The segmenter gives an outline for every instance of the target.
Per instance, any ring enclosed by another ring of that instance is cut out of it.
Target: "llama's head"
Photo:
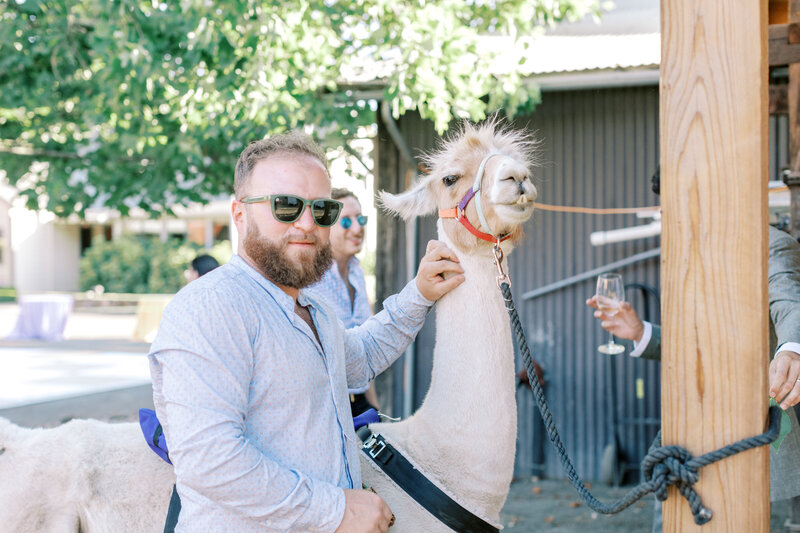
[[[531,168],[534,162],[535,141],[523,132],[502,127],[497,119],[490,119],[479,125],[467,122],[449,139],[441,142],[436,151],[423,157],[429,173],[408,191],[396,195],[382,192],[380,196],[382,204],[389,210],[406,219],[456,207],[474,185],[482,162],[484,166],[480,186],[481,204],[486,224],[482,224],[474,199],[467,204],[464,214],[470,223],[481,232],[509,239],[512,243],[522,237],[522,224],[532,216],[537,191],[531,180]],[[454,246],[465,253],[490,245],[470,233],[464,225],[452,218],[442,218],[443,229]]]

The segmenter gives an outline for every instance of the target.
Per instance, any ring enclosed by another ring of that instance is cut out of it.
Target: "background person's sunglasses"
[[[265,202],[270,202],[274,218],[280,222],[293,223],[301,217],[305,207],[309,206],[315,223],[321,227],[330,227],[338,220],[343,204],[337,200],[325,199],[308,200],[297,196],[286,194],[275,194],[271,195],[244,197],[241,202],[249,204]]]
[[[353,222],[351,217],[346,216],[341,218],[340,223],[344,229],[348,229],[352,226]],[[355,218],[359,225],[363,227],[367,224],[368,218],[366,215],[360,215]]]

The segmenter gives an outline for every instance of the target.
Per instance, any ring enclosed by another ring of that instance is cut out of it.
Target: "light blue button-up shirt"
[[[331,309],[312,291],[300,290],[298,304],[309,307],[322,347],[311,329],[294,311],[294,300],[236,255],[230,262],[184,287],[165,309],[160,328],[149,355],[156,411],[164,429],[177,478],[177,487],[182,503],[178,532],[214,531],[269,532],[332,532],[338,527],[344,512],[344,488],[361,488],[359,459],[348,399],[348,387],[362,387],[399,357],[419,330],[432,303],[420,294],[414,281],[384,303],[384,310],[357,328],[346,331]]]
[[[365,277],[359,261],[356,257],[352,257],[348,264],[348,280],[355,290],[354,300],[351,302],[348,288],[335,261],[319,282],[309,288],[326,300],[332,307],[334,311],[344,324],[345,328],[351,328],[362,324],[372,315],[366,290]]]

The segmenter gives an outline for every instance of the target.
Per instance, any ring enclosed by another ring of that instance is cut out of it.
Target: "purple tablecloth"
[[[19,315],[15,327],[7,339],[12,340],[23,340],[36,339],[52,341],[63,339],[63,335],[67,319],[73,307],[73,297],[69,295],[32,294],[18,297]]]

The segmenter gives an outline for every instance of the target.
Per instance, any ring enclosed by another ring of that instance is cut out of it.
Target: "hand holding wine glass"
[[[598,275],[596,294],[596,301],[598,309],[605,314],[609,316],[614,316],[619,310],[621,304],[624,300],[624,287],[621,275],[612,273]],[[624,352],[624,346],[614,342],[613,334],[609,333],[609,343],[598,346],[598,351],[607,354],[618,354]]]

